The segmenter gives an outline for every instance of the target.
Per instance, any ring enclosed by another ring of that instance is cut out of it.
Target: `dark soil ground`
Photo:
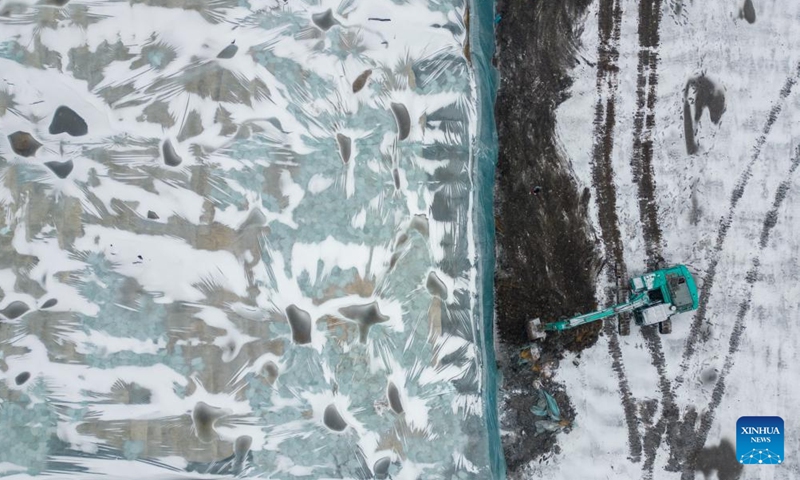
[[[522,2],[498,0],[497,11],[502,17],[497,27],[497,63],[501,76],[496,111],[499,140],[499,154],[495,194],[495,216],[497,236],[496,315],[499,366],[503,375],[501,428],[511,434],[504,436],[504,450],[510,475],[532,460],[546,456],[555,446],[555,435],[551,433],[536,435],[533,423],[537,418],[528,409],[537,399],[535,382],[540,382],[558,401],[566,424],[575,417],[563,388],[551,381],[545,372],[557,364],[564,350],[579,350],[595,344],[601,324],[550,337],[544,344],[542,360],[535,365],[520,362],[519,351],[527,342],[525,326],[528,319],[538,317],[548,321],[596,308],[595,283],[601,267],[598,242],[588,223],[589,190],[579,188],[555,137],[555,109],[566,99],[570,81],[568,73],[577,60],[575,54],[582,14],[590,2],[585,0],[567,0],[555,2],[540,0]]]

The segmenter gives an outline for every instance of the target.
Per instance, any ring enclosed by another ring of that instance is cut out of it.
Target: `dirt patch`
[[[724,91],[706,75],[702,74],[688,80],[684,89],[684,131],[687,153],[691,155],[699,152],[699,145],[695,138],[704,110],[708,109],[711,122],[716,125],[720,122],[722,116],[726,109],[726,103]],[[694,106],[694,114],[692,114],[692,106]]]
[[[722,440],[719,446],[704,448],[699,455],[695,467],[696,471],[702,472],[706,478],[710,478],[713,471],[717,471],[717,477],[720,480],[737,480],[741,475],[743,468],[737,461],[734,447],[728,440]]]
[[[501,19],[497,29],[498,54],[497,63],[501,76],[496,109],[499,140],[499,152],[495,193],[495,217],[497,237],[496,306],[497,357],[503,377],[501,388],[501,428],[508,433],[503,440],[507,465],[511,478],[523,466],[548,454],[555,445],[555,434],[551,432],[536,433],[535,418],[530,409],[537,397],[534,383],[538,382],[556,398],[566,425],[575,417],[566,392],[547,378],[546,370],[555,368],[564,350],[580,350],[596,343],[600,324],[549,337],[543,345],[542,360],[537,366],[520,362],[520,350],[527,342],[525,325],[529,318],[553,319],[595,309],[594,284],[600,265],[596,242],[588,222],[589,192],[577,185],[563,152],[558,149],[555,134],[555,110],[567,97],[571,81],[567,71],[576,64],[575,53],[584,10],[590,2],[586,0],[572,0],[561,2],[514,2],[499,0],[496,7]]]

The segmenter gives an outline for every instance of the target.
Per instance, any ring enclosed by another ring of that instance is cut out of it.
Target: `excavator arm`
[[[567,319],[549,323],[542,325],[539,319],[529,320],[528,331],[529,337],[533,340],[544,338],[546,331],[562,331],[572,329],[590,323],[598,321],[623,313],[633,311],[648,304],[646,293],[637,293],[626,302],[618,304],[603,310],[580,315]]]

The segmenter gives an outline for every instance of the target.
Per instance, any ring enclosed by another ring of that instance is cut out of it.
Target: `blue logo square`
[[[736,453],[739,463],[749,465],[776,465],[784,462],[784,422],[781,417],[773,416],[750,416],[738,418],[736,428]]]

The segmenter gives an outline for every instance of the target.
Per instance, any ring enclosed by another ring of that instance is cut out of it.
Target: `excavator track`
[[[672,319],[668,319],[658,324],[658,329],[660,334],[664,335],[669,334],[671,334],[672,330]]]
[[[623,314],[618,316],[618,334],[621,336],[629,336],[631,329],[630,325],[631,323],[631,314]]]
[[[624,313],[619,315],[618,316],[617,324],[618,332],[619,336],[630,336],[631,326],[630,328],[632,316],[630,313]],[[623,300],[621,297],[621,292],[623,292],[623,288],[617,288],[617,303],[621,303]],[[618,275],[617,280],[617,285],[624,285]]]
[[[672,319],[670,318],[658,324],[658,328],[659,334],[663,335],[672,334]],[[657,255],[654,262],[654,269],[663,269],[667,267],[667,264],[665,260],[662,255]]]

